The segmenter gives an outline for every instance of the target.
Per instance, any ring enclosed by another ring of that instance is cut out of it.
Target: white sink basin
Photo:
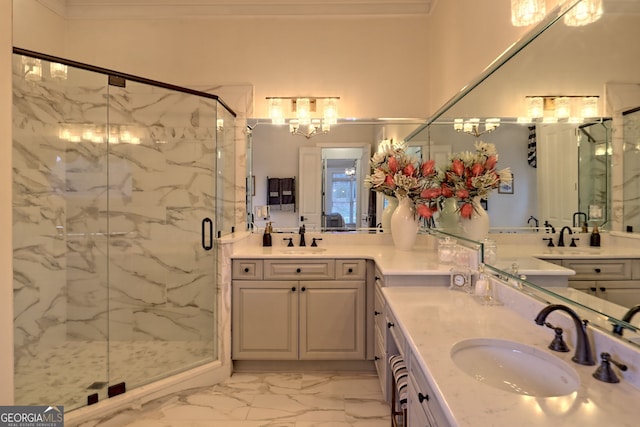
[[[326,248],[314,247],[286,247],[277,250],[277,252],[284,254],[288,254],[303,255],[307,254],[308,255],[321,253],[326,251]]]
[[[508,340],[481,338],[463,340],[452,347],[451,354],[452,359],[460,369],[480,382],[508,392],[539,397],[563,396],[572,393],[578,389],[580,382],[578,374],[573,367],[551,354],[533,347]]]

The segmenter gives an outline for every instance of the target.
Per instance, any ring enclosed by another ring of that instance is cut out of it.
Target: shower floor
[[[212,360],[213,348],[212,342],[196,341],[148,341],[126,342],[68,341],[61,345],[40,350],[37,354],[17,357],[15,368],[15,402],[19,405],[64,405],[66,411],[87,405],[87,395],[98,393],[101,400],[107,397],[107,387],[124,381],[129,389]]]

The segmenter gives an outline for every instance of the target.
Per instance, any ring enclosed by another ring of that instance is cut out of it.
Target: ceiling
[[[68,19],[125,19],[129,18],[142,19],[230,16],[312,16],[405,15],[428,14],[436,0],[36,0],[56,13]]]

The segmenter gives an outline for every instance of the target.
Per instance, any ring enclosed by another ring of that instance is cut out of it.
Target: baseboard
[[[300,360],[282,361],[260,360],[233,360],[233,372],[329,372],[344,373],[367,373],[376,374],[375,365],[373,361],[316,361]]]

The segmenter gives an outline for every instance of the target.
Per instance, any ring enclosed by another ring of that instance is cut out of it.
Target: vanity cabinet
[[[366,264],[364,260],[342,260],[326,259],[318,260],[267,259],[263,260],[233,260],[232,305],[232,358],[238,360],[366,360]]]
[[[544,259],[575,271],[575,275],[569,277],[569,286],[622,306],[629,307],[640,303],[640,259],[586,259],[566,258],[564,259]]]
[[[425,376],[423,371],[413,354],[409,351],[409,364],[408,362],[409,378],[407,404],[407,426],[445,427],[450,426],[443,412],[442,407]]]

